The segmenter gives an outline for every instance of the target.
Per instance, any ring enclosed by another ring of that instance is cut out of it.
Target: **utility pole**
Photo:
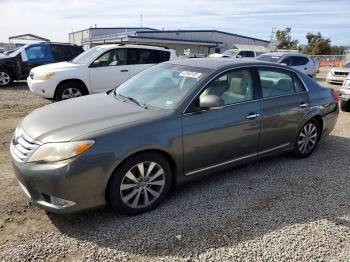
[[[270,51],[275,51],[275,50],[277,47],[276,30],[279,28],[272,27],[270,38],[270,43],[269,47]]]
[[[141,12],[140,22],[141,20],[141,29],[143,26],[143,16]]]

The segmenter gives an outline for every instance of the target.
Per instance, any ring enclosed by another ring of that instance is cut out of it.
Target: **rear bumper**
[[[339,106],[337,105],[335,110],[334,111],[323,116],[323,126],[322,137],[329,135],[329,134],[334,128],[336,124],[338,118],[339,112]]]

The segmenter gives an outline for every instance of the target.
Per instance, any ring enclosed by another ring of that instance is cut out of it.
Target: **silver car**
[[[227,167],[290,151],[298,158],[308,157],[314,151],[319,140],[331,132],[338,117],[338,95],[332,89],[320,87],[315,81],[298,71],[285,66],[261,62],[240,60],[236,62],[228,58],[204,58],[175,60],[154,66],[140,73],[109,92],[72,99],[52,104],[36,110],[23,119],[16,130],[10,147],[14,172],[23,191],[33,203],[52,212],[71,212],[108,204],[115,210],[133,215],[152,210],[165,198],[171,187]]]
[[[257,57],[256,59],[262,61],[272,62],[274,63],[283,64],[291,67],[302,72],[311,77],[315,77],[316,75],[319,71],[319,62],[315,61],[309,56],[305,54],[299,53],[289,53],[277,52],[273,52],[271,53],[266,53]]]

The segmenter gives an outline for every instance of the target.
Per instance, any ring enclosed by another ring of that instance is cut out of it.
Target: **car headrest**
[[[277,83],[276,89],[283,91],[288,91],[293,89],[293,84],[291,79],[280,79]]]
[[[239,94],[245,94],[246,91],[242,84],[242,78],[240,77],[237,78],[235,77],[230,80],[230,88],[234,93]]]

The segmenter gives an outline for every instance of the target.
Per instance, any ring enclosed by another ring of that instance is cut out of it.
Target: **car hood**
[[[344,68],[338,67],[336,68],[332,68],[331,71],[334,72],[350,72],[350,68]]]
[[[76,137],[89,133],[112,127],[124,125],[154,117],[165,113],[161,110],[145,109],[135,104],[130,101],[124,102],[110,95],[104,93],[76,98],[52,104],[35,110],[24,119],[20,126],[24,133],[35,140],[45,143],[50,142],[60,142],[69,141]]]
[[[58,71],[68,69],[78,68],[83,66],[85,65],[70,63],[72,62],[57,62],[59,63],[54,63],[40,66],[36,67],[31,70],[34,73],[45,72],[54,71]]]

